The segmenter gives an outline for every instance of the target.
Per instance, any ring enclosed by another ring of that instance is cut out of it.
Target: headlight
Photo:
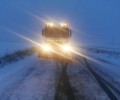
[[[71,51],[72,49],[72,47],[68,45],[64,45],[63,47],[62,45],[62,50],[66,52],[67,51]]]
[[[52,22],[48,23],[47,22],[47,26],[53,27],[54,25],[54,23]]]
[[[60,27],[67,27],[67,25],[68,24],[64,23],[59,24],[62,26]]]
[[[44,52],[45,51],[51,51],[51,47],[48,45],[43,45]]]

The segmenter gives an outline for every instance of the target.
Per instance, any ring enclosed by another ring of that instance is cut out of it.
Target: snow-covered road
[[[105,60],[95,60],[97,61],[93,63],[93,62],[89,60],[88,62],[91,67],[101,78],[107,85],[112,91],[114,95],[118,98],[119,98],[119,99],[117,99],[117,100],[119,100],[120,100],[120,77],[120,72],[119,67],[111,63],[113,62],[110,62],[110,63]],[[115,100],[116,100],[116,99],[114,99]]]
[[[104,91],[106,91],[106,92],[109,96],[111,99],[112,100],[120,100],[120,88],[119,90],[120,86],[120,69],[119,71],[120,67],[119,69],[120,64],[119,60],[120,56],[118,55],[104,54],[94,53],[83,51],[82,54],[85,55],[86,60],[86,62],[87,60],[86,64],[84,63],[85,61],[84,62],[85,59],[78,59],[80,60],[80,63],[81,61],[83,65],[89,67],[89,70],[93,70],[91,71],[93,75],[94,74],[93,76],[95,76],[95,78],[99,84],[100,84]]]
[[[6,66],[0,69],[0,100],[48,100],[47,97],[50,100],[53,100],[54,96],[55,87],[55,77],[54,73],[56,68],[54,67],[55,65],[54,63],[50,61],[38,60],[36,56],[34,55],[29,57],[28,57],[25,59],[13,64],[9,65]]]
[[[5,66],[1,68],[0,69],[0,100],[55,100],[56,90],[59,88],[57,88],[59,80],[59,76],[61,71],[62,65],[60,62],[51,61],[47,60],[38,59],[36,55],[34,53],[34,55],[26,57],[26,58],[19,61]],[[83,100],[110,100],[106,93],[104,91],[96,81],[91,75],[84,67],[81,63],[77,62],[69,62],[67,68],[67,75],[68,79],[66,79],[70,82],[69,84],[72,89],[73,92],[76,100],[82,99]],[[69,82],[64,83],[63,81],[61,84],[66,84]]]
[[[78,63],[71,64],[68,69],[68,73],[72,87],[74,88],[74,93],[76,96],[76,100],[110,100],[108,96],[107,96],[105,92],[100,86],[92,75],[88,71],[85,67],[85,66],[80,63],[80,62],[76,62]]]

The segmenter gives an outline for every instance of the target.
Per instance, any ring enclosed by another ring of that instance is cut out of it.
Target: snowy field
[[[82,54],[87,56],[95,60],[97,60],[112,64],[113,64],[120,67],[120,48],[107,48],[103,47],[105,48],[95,48],[87,49],[89,48],[85,49],[82,49],[82,47],[79,51],[78,49],[78,52],[82,53]]]
[[[104,62],[112,64],[116,66],[120,67],[120,55],[108,54],[96,53],[92,53],[93,58]]]
[[[2,56],[6,54],[14,53],[15,51],[22,50],[29,48],[33,46],[34,46],[34,45],[30,43],[26,43],[22,42],[23,43],[17,42],[19,43],[11,42],[0,42],[0,56]]]

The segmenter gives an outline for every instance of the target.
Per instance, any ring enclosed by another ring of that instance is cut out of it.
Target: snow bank
[[[33,44],[21,42],[16,43],[14,42],[0,42],[0,48],[1,46],[0,51],[0,56],[2,56],[7,54],[14,53],[16,51],[25,49],[35,46]]]

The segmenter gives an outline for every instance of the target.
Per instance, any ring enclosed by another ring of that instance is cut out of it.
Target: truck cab
[[[69,58],[71,58],[70,50],[71,48],[69,44],[69,43],[71,36],[71,30],[67,24],[63,23],[59,25],[56,25],[52,23],[48,23],[44,26],[46,27],[42,30],[43,44],[42,44],[38,53],[38,57],[41,58],[49,59],[60,60],[65,60]]]

